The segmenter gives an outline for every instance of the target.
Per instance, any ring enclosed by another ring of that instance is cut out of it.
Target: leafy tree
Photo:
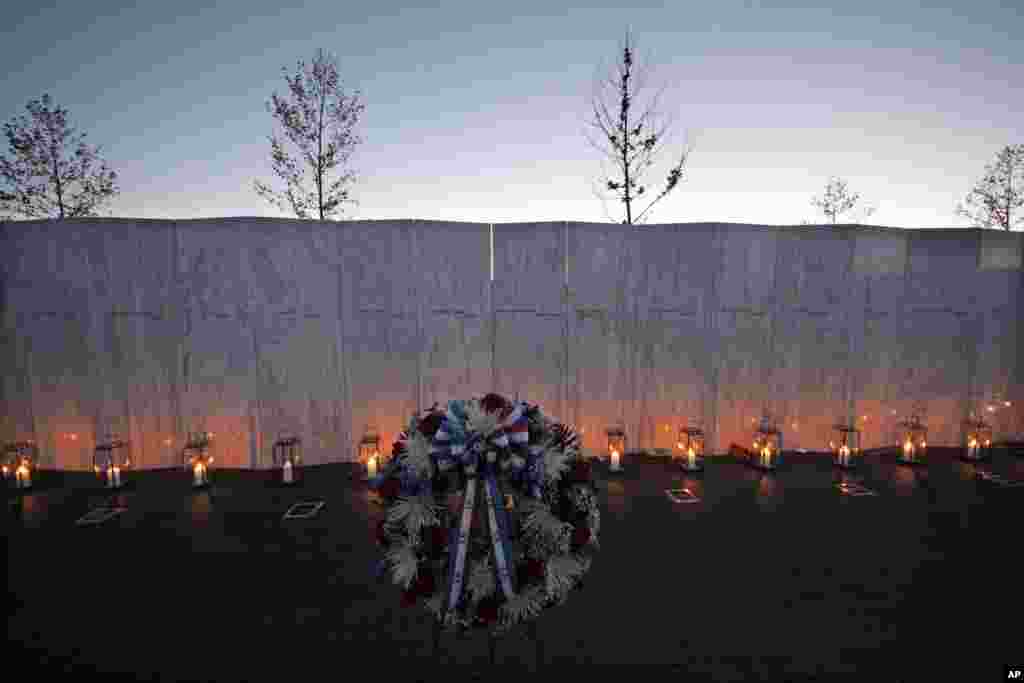
[[[118,175],[99,159],[99,149],[84,144],[85,132],[77,136],[77,147],[73,138],[75,130],[67,125],[67,109],[51,108],[51,97],[45,93],[40,100],[32,100],[26,106],[32,117],[20,116],[3,126],[13,158],[0,156],[0,182],[7,187],[0,187],[0,212],[10,217],[20,215],[29,218],[48,218],[95,217],[99,206],[115,197],[119,191],[115,184]]]
[[[972,219],[977,227],[1010,229],[1015,226],[1024,228],[1024,212],[1016,212],[1024,203],[1024,144],[1005,146],[998,154],[995,161],[987,165],[983,177],[970,192],[963,203],[958,206],[956,214]]]
[[[287,186],[283,192],[276,192],[260,180],[254,183],[255,191],[272,204],[285,211],[291,210],[298,218],[309,218],[311,213],[323,220],[340,211],[342,202],[357,203],[349,197],[349,191],[345,186],[356,179],[352,171],[343,172],[333,183],[328,184],[327,173],[348,161],[356,145],[362,141],[352,132],[365,108],[359,101],[359,91],[347,96],[340,85],[337,60],[320,49],[309,66],[300,61],[294,77],[285,76],[292,97],[287,100],[272,94],[272,103],[267,103],[268,110],[281,125],[287,138],[300,152],[301,162],[288,155],[277,136],[270,136],[274,172]],[[312,173],[313,189],[308,191],[302,180],[306,167]]]
[[[657,101],[664,89],[656,94],[647,108],[638,115],[633,112],[638,95],[643,88],[646,74],[644,70],[634,69],[634,53],[627,30],[621,65],[617,65],[616,72],[606,79],[602,79],[592,100],[593,119],[588,123],[600,133],[597,141],[587,137],[589,143],[600,153],[609,159],[615,167],[615,175],[603,174],[601,186],[609,191],[625,205],[624,224],[641,223],[651,207],[675,189],[682,178],[683,169],[690,152],[689,148],[683,150],[678,161],[668,171],[665,188],[637,215],[632,204],[648,189],[641,182],[643,175],[653,164],[662,149],[665,136],[670,128],[670,124],[655,125]],[[617,113],[611,113],[617,106]]]
[[[846,181],[833,177],[828,182],[823,196],[812,198],[811,203],[818,208],[835,224],[838,216],[851,210],[857,203],[860,197],[858,193],[849,192]],[[873,209],[866,209],[866,215],[873,213]]]

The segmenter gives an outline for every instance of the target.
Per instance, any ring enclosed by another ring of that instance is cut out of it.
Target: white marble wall
[[[918,400],[924,403],[932,443],[956,443],[971,400],[1000,399],[990,416],[1001,433],[1024,437],[1022,234],[972,230],[900,230],[857,226],[775,227],[727,224],[618,225],[568,222],[484,224],[407,220],[338,222],[234,218],[200,220],[83,219],[0,223],[0,371],[0,440],[36,439],[46,466],[87,469],[97,440],[111,430],[130,440],[135,462],[144,467],[174,466],[187,431],[213,430],[220,463],[234,467],[267,467],[272,443],[283,430],[302,436],[307,463],[350,461],[363,431],[375,426],[387,448],[413,410],[452,398],[494,391],[529,398],[580,429],[589,452],[603,449],[605,427],[625,426],[631,448],[672,448],[681,423],[702,423],[716,451],[750,440],[752,425],[765,409],[780,418],[788,448],[821,448],[835,422],[855,417],[868,447],[892,442],[895,425]],[[495,279],[489,279],[492,229]]]

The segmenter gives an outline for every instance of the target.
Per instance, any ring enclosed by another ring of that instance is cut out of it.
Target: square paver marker
[[[862,484],[858,482],[843,482],[836,485],[837,489],[843,494],[855,497],[868,496],[877,496],[878,494],[874,491],[866,487]]]
[[[321,508],[325,506],[325,501],[316,501],[314,502],[305,502],[293,504],[285,513],[282,519],[306,519],[311,518],[317,515]]]
[[[1011,488],[1024,487],[1024,480],[1018,480],[1010,479],[986,470],[978,470],[977,473],[978,478],[1004,488]]]
[[[120,507],[97,507],[92,510],[77,520],[75,525],[82,526],[100,524],[112,518],[125,511],[128,508]]]
[[[667,497],[673,502],[679,504],[691,504],[698,503],[702,500],[685,487],[681,489],[673,489],[665,490]]]

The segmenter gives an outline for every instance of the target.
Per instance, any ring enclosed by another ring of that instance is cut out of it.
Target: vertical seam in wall
[[[847,304],[844,313],[844,326],[848,339],[846,369],[846,410],[849,426],[856,427],[856,416],[854,392],[854,356],[855,352],[853,322],[853,305]],[[854,291],[855,279],[855,257],[856,243],[854,231],[847,231],[849,253],[846,274],[846,285],[845,290],[848,296]],[[855,305],[857,299],[850,296],[851,303]]]
[[[712,412],[711,420],[712,438],[711,449],[718,449],[722,447],[719,443],[721,439],[719,411],[720,391],[720,378],[722,351],[722,343],[720,327],[721,321],[720,280],[724,271],[724,247],[722,243],[722,232],[720,224],[715,224],[713,230],[713,244],[718,253],[717,266],[712,271],[711,283],[712,287],[712,299],[708,313],[709,317],[707,330],[709,346],[711,352]]]
[[[775,378],[776,357],[775,346],[775,339],[779,314],[781,307],[778,289],[778,273],[780,266],[782,248],[780,233],[776,231],[775,240],[776,257],[773,267],[771,293],[772,291],[772,302],[769,335],[768,361],[765,363],[766,373],[763,390],[765,394],[762,411],[770,414],[773,421],[778,423],[778,405],[769,405],[770,397],[774,396],[773,385]],[[779,429],[785,428],[783,424],[778,424]]]
[[[564,277],[562,291],[562,311],[563,355],[562,385],[560,389],[562,400],[562,415],[561,419],[565,422],[572,423],[574,419],[573,412],[570,407],[569,392],[569,370],[570,366],[569,331],[569,282],[568,278],[569,268],[568,239],[568,221],[563,222],[563,255]]]
[[[495,277],[495,243],[494,238],[495,234],[493,222],[490,227],[491,279],[489,283],[489,303],[491,362],[492,369],[491,376],[491,392],[498,392],[497,362],[496,353],[497,320],[496,309],[494,299]]]

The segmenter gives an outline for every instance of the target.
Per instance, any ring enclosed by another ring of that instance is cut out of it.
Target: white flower
[[[578,561],[571,555],[560,555],[552,558],[547,562],[546,585],[549,594],[559,598],[565,595],[572,587],[576,579],[584,573],[585,569],[582,563]]]
[[[538,504],[533,504],[524,513],[524,518],[522,523],[523,533],[544,550],[550,553],[562,553],[567,552],[569,544],[571,531],[571,524],[562,522],[545,506]]]
[[[465,406],[467,418],[466,422],[469,431],[479,434],[483,437],[489,436],[496,430],[499,425],[498,412],[488,413],[483,409],[480,400],[467,401]]]
[[[387,552],[387,559],[393,568],[393,580],[395,584],[408,588],[417,574],[418,566],[417,557],[411,546],[407,543],[399,543]]]
[[[490,557],[486,556],[482,561],[474,562],[469,574],[469,580],[467,585],[467,589],[473,602],[477,602],[486,596],[492,593],[496,590],[496,583],[494,569],[490,561]]]
[[[568,462],[569,456],[564,452],[551,446],[547,446],[544,451],[544,458],[545,476],[548,481],[553,482],[557,482],[560,478],[568,469]]]
[[[509,621],[516,622],[535,617],[540,613],[546,596],[543,587],[539,586],[534,587],[518,593],[501,607],[501,611]]]
[[[388,512],[388,525],[404,524],[411,539],[418,539],[423,527],[439,524],[438,515],[438,506],[428,495],[419,495],[411,497],[399,499]]]
[[[404,455],[404,460],[417,477],[429,479],[433,477],[434,471],[434,466],[430,456],[431,443],[420,432],[416,431],[411,437],[405,441],[406,451]]]

